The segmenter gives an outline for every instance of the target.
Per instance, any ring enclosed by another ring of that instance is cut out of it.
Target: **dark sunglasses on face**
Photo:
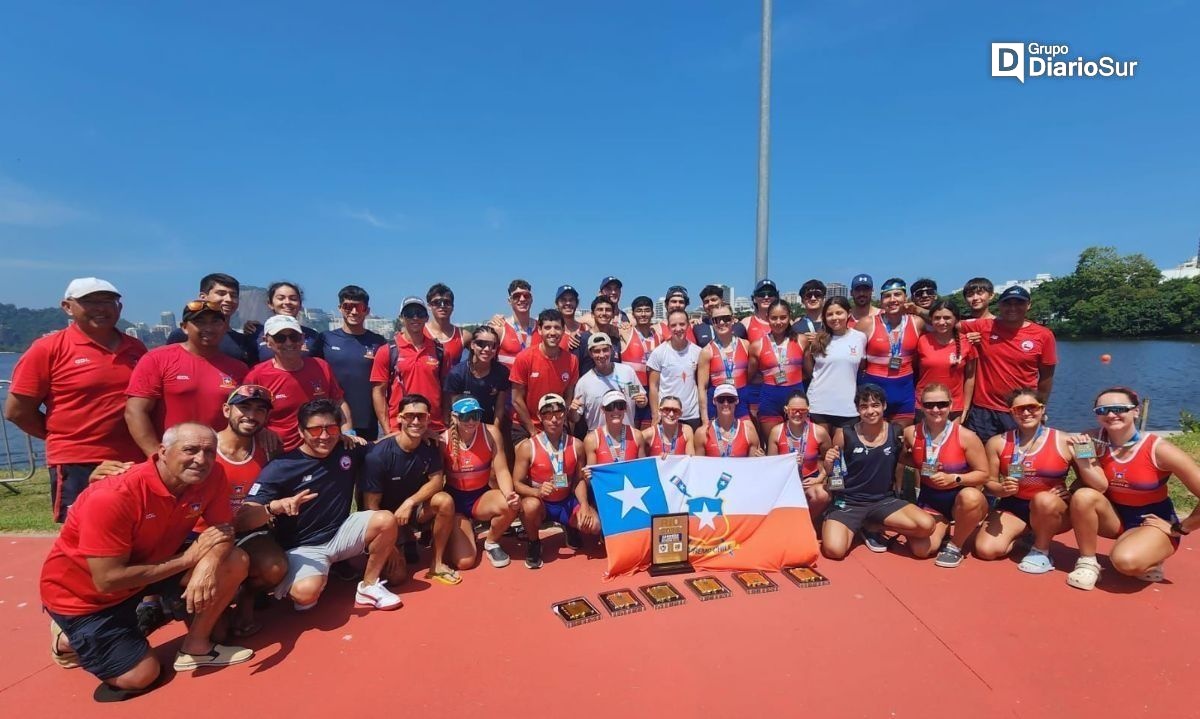
[[[472,342],[472,343],[475,348],[480,350],[495,349],[497,345],[497,342],[489,341],[476,340]]]
[[[738,399],[733,397],[719,397],[714,400],[714,404],[736,404],[738,401]]]
[[[622,401],[616,401],[602,407],[606,411],[625,411],[627,407],[626,402]]]
[[[307,426],[303,428],[306,435],[311,438],[330,437],[336,437],[340,436],[341,432],[340,426],[336,424],[329,424],[325,425],[319,425]]]
[[[560,407],[558,408],[548,408],[543,410],[539,413],[541,417],[545,418],[547,417],[560,418],[565,415],[565,409]]]
[[[936,290],[928,289],[921,289],[914,292],[913,295],[915,297],[924,297],[937,296]]]
[[[477,422],[481,421],[483,414],[482,410],[474,410],[462,414],[456,415],[460,422]]]
[[[399,414],[399,418],[406,422],[419,422],[427,420],[430,415],[428,412],[404,412]]]
[[[660,413],[670,416],[675,416],[681,414],[681,409],[674,407],[660,407]]]
[[[1044,409],[1044,405],[1040,403],[1029,403],[1015,406],[1012,407],[1011,411],[1013,414],[1032,413],[1038,413]]]
[[[721,316],[714,316],[712,320],[714,324],[725,324],[733,322],[733,315],[723,315]]]
[[[808,300],[817,299],[822,299],[825,297],[824,293],[817,291],[810,291],[804,295],[805,299],[810,299]]]
[[[937,410],[948,409],[951,405],[951,401],[927,401],[922,403],[922,407],[926,409],[933,409]]]
[[[341,309],[346,312],[357,312],[361,313],[366,311],[366,305],[361,302],[345,302],[340,305]]]
[[[303,335],[292,331],[283,331],[270,336],[278,343],[298,343],[303,341]]]
[[[517,291],[510,294],[509,299],[515,301],[521,301],[523,300],[528,301],[532,299],[532,294],[529,292]]]
[[[1102,405],[1094,408],[1093,413],[1098,416],[1103,416],[1113,414],[1124,414],[1129,412],[1136,408],[1136,405]]]
[[[438,298],[428,302],[431,306],[439,308],[453,308],[454,304],[453,300],[440,298]]]
[[[803,416],[809,414],[810,409],[806,408],[787,408],[787,411],[790,416]]]
[[[428,320],[429,317],[428,312],[422,309],[406,309],[401,313],[401,317],[405,320],[419,320],[423,321]]]

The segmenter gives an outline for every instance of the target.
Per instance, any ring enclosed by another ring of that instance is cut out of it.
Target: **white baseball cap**
[[[107,281],[96,277],[74,278],[68,285],[64,294],[64,299],[78,299],[97,292],[109,292],[121,297],[121,294],[114,285]]]
[[[600,402],[600,406],[603,408],[617,401],[626,402],[626,396],[619,390],[612,389],[605,392],[602,396]]]
[[[718,397],[739,397],[737,389],[733,384],[725,383],[718,385],[714,391],[714,399]]]
[[[289,315],[276,314],[266,320],[264,324],[264,335],[273,336],[279,332],[286,330],[292,330],[298,333],[303,333],[302,327],[296,318]]]

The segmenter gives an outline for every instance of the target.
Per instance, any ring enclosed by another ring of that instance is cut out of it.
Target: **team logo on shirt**
[[[849,353],[852,357],[853,356],[857,355],[857,348],[855,347],[850,347],[849,349]]]
[[[532,378],[536,378],[540,376],[540,372],[536,371],[532,371],[530,374],[531,379]]]
[[[561,379],[564,383],[568,381],[569,379],[569,373],[564,371],[561,375]]]
[[[232,487],[234,497],[239,497],[244,496],[244,485],[239,484]]]
[[[315,380],[311,382],[312,390],[314,395],[321,395],[326,394],[320,382]]]
[[[367,359],[372,359],[375,357],[374,348],[367,348],[363,356]]]
[[[179,375],[177,375],[175,379],[181,381],[188,381],[191,379],[189,375],[183,374]]]
[[[282,400],[287,399],[288,396],[284,393],[281,392],[274,395],[274,399],[278,400]]]
[[[340,351],[341,347],[334,345],[329,345],[328,348],[335,351]]]
[[[309,482],[313,480],[313,476],[312,474],[308,474],[303,476],[299,484],[303,484]]]
[[[74,364],[78,366],[91,363],[91,360],[86,357],[79,357],[74,360]]]
[[[200,515],[201,511],[201,507],[200,503],[192,503],[189,507],[189,512],[187,516],[190,518],[195,517]]]
[[[439,363],[436,357],[426,357],[425,360],[426,364],[430,366],[438,366]]]
[[[345,455],[341,457],[339,464],[342,470],[349,470],[351,467],[351,459],[349,455]]]
[[[222,375],[221,382],[221,387],[225,388],[234,387],[234,382],[232,377],[226,375]]]
[[[1020,345],[1021,349],[1025,352],[1033,351],[1035,345],[1033,341],[1029,340],[1023,340]]]

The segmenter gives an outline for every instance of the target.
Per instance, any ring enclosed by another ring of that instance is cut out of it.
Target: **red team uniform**
[[[916,325],[908,315],[902,315],[897,327],[889,327],[883,313],[875,316],[872,331],[866,342],[867,365],[864,374],[864,381],[877,384],[883,388],[887,399],[886,415],[888,419],[911,418],[915,413],[915,383],[913,359],[916,354],[919,336]]]
[[[394,337],[396,361],[394,367],[388,367],[392,357],[391,344],[376,351],[370,375],[370,383],[390,383],[388,398],[388,431],[398,431],[399,403],[405,394],[415,393],[423,396],[430,401],[430,429],[440,431],[445,428],[441,406],[441,387],[442,369],[448,362],[439,363],[438,352],[434,341],[426,335],[426,339],[419,350],[400,333]]]
[[[950,475],[960,475],[971,470],[959,437],[960,424],[953,422],[948,423],[941,437],[931,437],[927,435],[924,422],[916,424],[911,459],[921,474],[921,487],[917,505],[927,511],[931,510],[947,518],[952,518],[954,503],[962,487],[945,489],[936,487],[930,483],[929,478],[937,470]]]
[[[1065,484],[1070,463],[1058,450],[1057,438],[1058,430],[1043,428],[1039,431],[1047,434],[1044,442],[1033,452],[1021,457],[1016,454],[1016,430],[1005,432],[1005,443],[1000,455],[1000,478],[1011,476],[1010,470],[1017,460],[1021,466],[1017,495],[1001,498],[996,505],[997,509],[1011,513],[1028,523],[1030,519],[1030,501],[1039,492],[1052,490]]]
[[[480,497],[490,489],[489,483],[492,472],[492,462],[495,455],[495,450],[481,422],[468,444],[455,447],[452,437],[442,446],[443,462],[446,480],[446,490],[454,500],[457,512],[469,518],[473,516],[474,509]]]
[[[189,352],[184,344],[171,344],[152,350],[139,360],[131,375],[126,395],[157,400],[152,419],[159,436],[167,429],[183,422],[195,421],[219,431],[227,425],[222,408],[228,396],[248,375],[244,364],[223,354],[217,354],[211,358],[202,358]]]
[[[800,467],[800,477],[805,478],[815,477],[819,474],[821,460],[819,444],[815,431],[815,424],[807,421],[800,436],[792,437],[788,427],[784,426],[776,442],[777,454],[798,454],[802,456],[803,461]]]
[[[551,520],[567,526],[579,507],[578,500],[572,491],[579,464],[575,449],[574,439],[565,431],[560,438],[559,447],[552,446],[544,433],[540,432],[527,440],[531,443],[531,460],[528,477],[533,487],[537,488],[542,484],[556,481],[556,475],[560,475],[553,493],[542,499],[547,515]],[[553,458],[561,458],[561,463]]]
[[[709,360],[709,385],[707,391],[707,399],[710,419],[716,416],[716,409],[712,400],[716,387],[722,384],[731,384],[738,389],[739,402],[736,408],[736,417],[749,416],[749,402],[752,394],[748,391],[748,345],[736,337],[731,338],[729,346],[722,347],[715,336],[708,346],[711,350],[711,356]]]
[[[649,377],[646,362],[651,352],[660,344],[660,340],[656,333],[652,333],[650,337],[644,337],[634,328],[628,343],[624,343],[621,349],[620,356],[621,362],[633,368],[644,393],[648,396],[649,392]],[[640,428],[649,427],[652,415],[648,404],[644,407],[635,407],[635,425]]]
[[[682,429],[683,425],[679,423],[677,432],[673,442],[668,442],[661,425],[656,425],[654,434],[647,449],[647,457],[659,456],[664,458],[673,455],[686,455],[686,437]]]
[[[607,464],[622,461],[637,459],[637,444],[633,428],[623,424],[624,438],[620,441],[615,440],[608,435],[603,426],[594,430],[597,442],[596,455],[597,464]]]
[[[536,326],[536,321],[531,318],[530,324],[523,328],[513,324],[508,318],[504,321],[497,353],[500,362],[507,366],[513,365],[516,357],[523,351],[531,347],[535,347],[541,344],[541,336]]]
[[[560,349],[557,358],[552,360],[545,354],[540,343],[521,352],[513,363],[510,373],[510,382],[525,386],[525,404],[530,410],[530,418],[535,427],[541,428],[541,421],[536,411],[540,399],[547,394],[558,394],[565,397],[567,387],[572,386],[579,380],[578,359],[573,353]],[[512,413],[513,426],[520,426],[515,408]]]
[[[804,389],[804,352],[799,343],[787,337],[779,346],[773,342],[772,337],[769,333],[761,338],[758,359],[758,367],[763,383],[760,390],[759,411],[759,418],[783,419],[783,408],[788,396],[795,391]]]
[[[979,346],[973,406],[1004,413],[1008,411],[1007,394],[1018,387],[1037,387],[1040,375],[1039,370],[1040,365],[1057,365],[1056,341],[1052,333],[1044,327],[1033,322],[1015,330],[1000,326],[992,319],[963,320],[963,331],[979,331],[982,336]]]
[[[1167,483],[1170,473],[1158,467],[1154,460],[1154,447],[1160,439],[1156,434],[1134,439],[1136,448],[1131,456],[1124,460],[1117,460],[1110,451],[1101,452],[1097,460],[1108,481],[1108,487],[1105,494],[1121,520],[1123,532],[1142,524],[1142,515],[1150,514],[1158,516],[1171,524],[1178,519],[1168,492]],[[1178,546],[1179,538],[1171,537],[1173,544]]]
[[[224,471],[225,483],[231,514],[235,517],[240,509],[250,488],[257,479],[268,460],[267,454],[259,442],[253,441],[253,448],[249,457],[241,462],[236,462],[226,457],[217,449],[216,461]],[[209,526],[202,517],[196,524],[194,531],[200,533]]]
[[[925,387],[934,383],[944,384],[951,392],[951,412],[963,412],[964,400],[965,368],[967,363],[976,359],[977,355],[974,345],[964,340],[950,342],[940,346],[931,333],[925,333],[920,336],[917,345],[920,373],[916,387],[916,398],[922,396]]]
[[[709,457],[748,457],[750,452],[750,445],[747,437],[746,426],[751,420],[739,417],[730,432],[726,432],[719,427],[718,423],[714,420],[708,427],[705,443],[705,454]]]
[[[262,385],[271,391],[272,407],[268,427],[280,437],[284,451],[290,451],[303,444],[299,432],[297,412],[301,405],[313,399],[328,399],[337,404],[343,400],[344,393],[326,362],[320,358],[304,357],[302,367],[294,372],[276,367],[272,359],[258,364],[246,375],[245,383]],[[387,356],[385,352],[377,352],[376,356]]]

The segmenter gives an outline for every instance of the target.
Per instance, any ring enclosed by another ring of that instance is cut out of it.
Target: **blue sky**
[[[227,271],[251,285],[289,277],[305,287],[308,306],[333,308],[338,287],[353,282],[368,288],[377,313],[393,314],[403,296],[444,280],[457,290],[459,319],[480,319],[503,307],[506,283],[516,275],[531,279],[540,306],[564,280],[590,292],[607,273],[624,277],[626,297],[724,280],[746,295],[754,279],[759,11],[758,2],[506,2],[334,4],[288,3],[4,3],[0,44],[0,302],[49,307],[72,276],[95,274],[113,280],[126,294],[126,318],[150,320],[194,295],[200,274]],[[792,2],[776,0],[770,276],[789,290],[811,277],[847,281],[855,273],[934,277],[947,289],[978,273],[998,280],[1069,271],[1083,246],[1106,243],[1171,266],[1194,254],[1200,229],[1200,101],[1194,33],[1200,9],[1185,2],[1110,3]],[[1016,80],[989,77],[991,41],[1067,43],[1076,54],[1140,60],[1132,80]]]

